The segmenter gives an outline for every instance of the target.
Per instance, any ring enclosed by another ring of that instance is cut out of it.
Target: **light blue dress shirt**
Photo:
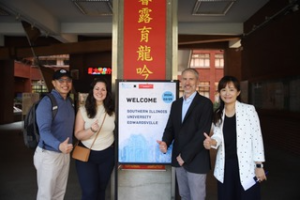
[[[187,98],[186,98],[183,96],[182,112],[182,122],[186,114],[189,107],[190,107],[191,103],[193,100],[195,96],[197,91],[194,92],[194,93]]]

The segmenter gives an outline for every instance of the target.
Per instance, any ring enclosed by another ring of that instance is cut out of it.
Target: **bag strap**
[[[51,100],[51,104],[52,108],[51,106],[52,114],[52,119],[53,121],[56,115],[58,110],[58,106],[55,98],[52,93],[49,93],[45,95]]]
[[[53,122],[56,115],[58,111],[58,107],[57,102],[53,94],[51,93],[47,93],[46,96],[50,99],[51,103],[52,118],[52,122]],[[42,140],[43,146],[42,148],[45,149],[45,142],[43,141]]]
[[[94,144],[95,141],[98,135],[99,134],[105,120],[106,116],[107,113],[106,112],[100,127],[94,139],[92,144],[89,149],[91,149]]]

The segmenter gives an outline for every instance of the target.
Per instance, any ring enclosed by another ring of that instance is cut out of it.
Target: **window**
[[[35,93],[43,93],[48,92],[48,90],[43,81],[32,81],[32,92]]]
[[[63,60],[63,65],[70,65],[70,61],[68,60]]]
[[[215,67],[218,68],[224,68],[224,58],[223,54],[215,54]]]
[[[206,53],[200,53],[198,54],[192,54],[192,56],[190,66],[192,68],[209,68],[210,66],[210,54]]]
[[[199,94],[208,98],[209,98],[209,94],[210,90],[209,82],[200,82],[198,86],[198,90]],[[181,85],[180,84],[179,91],[179,97],[182,97],[184,93],[184,91]]]
[[[199,90],[198,90],[201,95],[206,97],[209,98],[209,94],[210,88],[209,82],[200,82],[198,86]]]

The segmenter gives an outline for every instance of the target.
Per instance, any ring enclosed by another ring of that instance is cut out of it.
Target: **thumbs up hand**
[[[206,138],[203,142],[204,147],[209,150],[211,147],[212,141],[211,137],[209,137],[205,132],[204,134],[205,138]]]
[[[73,145],[71,144],[69,144],[69,136],[64,142],[60,143],[59,148],[59,150],[63,153],[67,154],[71,152],[73,148]]]

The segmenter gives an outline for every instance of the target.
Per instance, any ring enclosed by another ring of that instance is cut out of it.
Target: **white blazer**
[[[239,168],[240,180],[242,185],[246,184],[247,181],[255,176],[255,162],[264,162],[265,160],[263,142],[259,118],[254,106],[236,101],[235,110],[236,108],[236,121],[237,143],[237,153]],[[225,148],[223,134],[223,125],[225,113],[225,110],[223,110],[222,122],[219,127],[214,125],[213,130],[213,134],[212,139],[216,140],[217,145],[212,147],[217,149],[216,160],[214,174],[217,180],[223,183],[224,179],[225,155]]]

